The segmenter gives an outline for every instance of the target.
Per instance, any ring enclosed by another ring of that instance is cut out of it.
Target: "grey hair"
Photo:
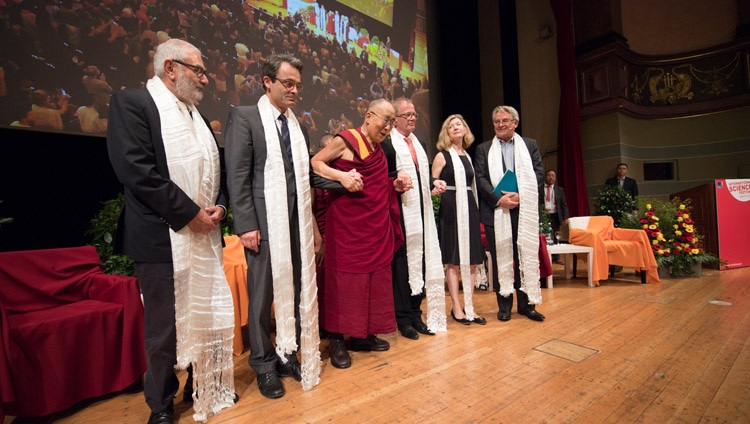
[[[495,122],[494,121],[495,117],[498,112],[501,111],[505,112],[511,115],[515,121],[519,121],[520,119],[519,114],[517,110],[511,106],[500,105],[500,106],[495,107],[495,108],[492,113],[491,117],[491,121]]]
[[[404,104],[408,105],[409,104],[413,104],[413,102],[411,99],[404,97],[400,97],[392,101],[392,104],[397,115],[399,112],[399,106],[400,104]]]
[[[191,52],[196,52],[200,55],[200,50],[190,43],[180,39],[173,38],[166,41],[157,46],[154,58],[154,72],[156,76],[161,77],[165,76],[164,62],[168,60],[183,60],[187,58]]]

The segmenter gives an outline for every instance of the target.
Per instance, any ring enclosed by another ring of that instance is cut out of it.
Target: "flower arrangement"
[[[639,215],[624,218],[622,227],[635,228],[641,228],[647,233],[657,264],[661,267],[668,269],[672,276],[683,276],[691,274],[693,265],[720,261],[715,255],[708,253],[703,249],[702,238],[698,233],[694,222],[691,218],[690,199],[682,201],[677,197],[668,202],[656,199],[639,199]]]

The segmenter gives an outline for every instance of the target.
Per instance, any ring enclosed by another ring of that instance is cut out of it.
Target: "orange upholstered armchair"
[[[594,248],[592,272],[592,280],[595,285],[599,285],[599,280],[607,279],[609,265],[617,265],[636,269],[645,272],[645,280],[642,276],[642,281],[650,283],[659,282],[657,267],[647,235],[644,231],[640,230],[615,228],[612,217],[606,216],[589,216],[585,217],[573,217],[568,220],[570,229],[569,240],[571,244],[587,246]]]

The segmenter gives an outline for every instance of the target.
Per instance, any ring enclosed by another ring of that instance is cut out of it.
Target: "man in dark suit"
[[[205,395],[195,404],[196,414],[209,413],[204,409],[219,409],[232,404],[233,382],[231,351],[232,324],[219,328],[210,324],[206,327],[225,338],[196,355],[194,334],[206,337],[203,329],[194,325],[194,305],[213,322],[224,322],[223,313],[233,322],[231,297],[220,260],[221,242],[219,222],[226,214],[226,198],[221,177],[219,150],[208,123],[195,109],[208,82],[200,51],[185,41],[172,39],[159,46],[154,57],[155,77],[148,81],[146,89],[129,89],[114,94],[111,99],[107,143],[110,161],[119,180],[125,187],[125,204],[118,227],[117,248],[134,260],[145,309],[145,342],[148,366],[145,378],[144,396],[152,412],[148,423],[171,423],[173,419],[173,399],[180,385],[173,368],[193,363],[196,375],[225,374],[224,386],[206,388],[205,393],[214,392],[222,396]],[[194,298],[183,294],[198,287],[214,291],[207,295],[209,302],[192,304]],[[183,395],[186,401],[193,401],[192,371]],[[214,363],[211,357],[226,360],[230,366],[228,370]],[[195,277],[193,265],[199,262],[205,273]],[[213,350],[224,346],[230,354],[226,358]],[[186,252],[196,258],[185,261]],[[183,323],[178,331],[176,323],[178,319]]]
[[[638,188],[636,180],[627,176],[628,172],[628,165],[625,163],[620,163],[617,167],[616,176],[609,178],[605,181],[605,185],[614,186],[618,186],[631,195],[631,196],[635,202],[638,195]]]
[[[545,174],[545,179],[544,183],[539,185],[539,204],[544,206],[545,212],[549,213],[552,229],[555,234],[560,231],[560,226],[567,223],[569,216],[565,195],[563,188],[556,184],[556,170],[547,170]]]
[[[300,126],[292,110],[302,86],[301,81],[302,61],[290,55],[272,55],[264,62],[262,79],[267,92],[256,105],[235,107],[229,114],[225,138],[228,187],[233,211],[234,229],[244,246],[248,268],[250,365],[257,374],[257,383],[261,394],[269,398],[279,398],[286,392],[279,378],[289,376],[300,382],[303,374],[297,355],[297,340],[301,340],[302,352],[313,351],[317,353],[319,344],[313,244],[316,253],[320,250],[321,240],[312,213],[312,197],[309,179],[309,143],[304,126]],[[321,361],[317,355],[306,369],[313,374],[310,380],[317,384]],[[271,342],[271,304],[275,301],[276,319],[276,350]],[[305,342],[314,344],[309,351],[305,349]],[[301,304],[316,310],[302,310]]]
[[[542,321],[546,318],[535,309],[535,304],[542,301],[539,286],[538,243],[538,186],[543,180],[543,167],[536,140],[523,138],[515,132],[519,119],[518,111],[510,106],[498,106],[493,111],[492,116],[495,134],[494,138],[479,145],[476,150],[475,167],[477,186],[479,193],[480,219],[484,225],[493,264],[493,285],[498,288],[497,299],[499,308],[498,319],[502,321],[510,321],[514,290],[517,296],[517,311],[535,321]],[[516,173],[518,192],[503,192],[499,195],[493,192],[506,170]],[[523,275],[520,271],[521,262],[525,265]],[[507,230],[511,230],[513,235],[507,234]],[[506,244],[512,244],[512,254],[510,247]]]
[[[444,276],[434,214],[431,201],[431,189],[438,195],[445,191],[446,183],[441,180],[430,181],[429,166],[427,157],[421,144],[413,132],[419,117],[411,100],[404,98],[399,98],[392,103],[395,110],[395,124],[389,136],[381,143],[388,162],[389,177],[397,178],[399,172],[408,173],[416,189],[399,195],[400,218],[402,230],[406,237],[406,241],[394,254],[392,265],[392,278],[397,326],[401,335],[412,340],[419,340],[419,333],[426,335],[436,335],[422,319],[421,306],[423,295],[429,291],[430,284],[439,284],[440,290],[431,290],[432,293],[438,292],[444,295]],[[444,314],[444,298],[432,300],[440,304],[440,308],[431,308],[439,311],[433,315]],[[418,281],[419,294],[414,294],[410,282]],[[408,259],[410,255],[418,259],[410,264]]]

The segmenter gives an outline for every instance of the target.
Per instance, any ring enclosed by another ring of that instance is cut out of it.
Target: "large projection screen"
[[[202,51],[211,82],[198,109],[210,120],[219,139],[230,107],[255,104],[263,92],[260,69],[264,59],[273,53],[291,53],[304,61],[303,89],[295,111],[301,122],[308,126],[313,150],[321,134],[361,125],[364,110],[371,99],[384,97],[390,100],[403,96],[413,100],[421,116],[415,133],[424,144],[433,144],[429,121],[429,84],[425,0],[293,0],[137,1],[131,0],[91,2],[76,0],[0,2],[0,14],[8,24],[0,27],[0,126],[34,130],[105,135],[110,93],[129,87],[142,87],[153,74],[153,50],[167,38],[183,38],[194,44]]]

